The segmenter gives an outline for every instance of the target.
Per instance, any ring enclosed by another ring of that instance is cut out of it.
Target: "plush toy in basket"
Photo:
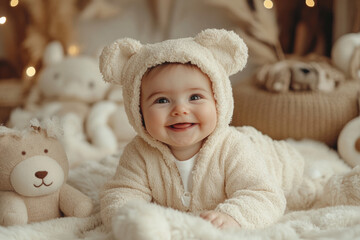
[[[271,92],[282,93],[292,91],[303,91],[330,92],[335,90],[336,86],[345,81],[345,77],[343,73],[332,66],[327,59],[313,56],[308,59],[292,58],[280,61],[272,64],[268,64],[264,66],[258,71],[257,75],[254,79],[259,86]]]
[[[309,56],[305,58],[295,57],[263,66],[253,78],[240,82],[233,87],[235,106],[232,124],[236,126],[249,125],[253,126],[264,133],[275,139],[293,138],[298,140],[307,138],[323,142],[332,147],[336,147],[338,138],[341,131],[348,122],[359,115],[357,104],[357,94],[360,90],[359,74],[360,70],[360,34],[353,34],[340,39],[335,45],[333,50],[332,59],[328,59],[324,57]]]
[[[37,84],[32,88],[28,98],[23,109],[17,109],[12,112],[8,126],[11,127],[22,128],[28,125],[29,120],[33,118],[44,119],[52,116],[56,116],[60,117],[64,131],[64,135],[61,140],[69,157],[70,167],[76,166],[84,160],[98,160],[106,155],[114,153],[118,148],[118,139],[122,140],[130,134],[129,138],[133,137],[131,125],[125,121],[118,123],[113,123],[114,116],[126,116],[125,112],[120,102],[107,99],[107,95],[112,88],[109,84],[105,83],[99,70],[97,61],[94,57],[80,55],[75,57],[68,56],[64,56],[63,49],[59,42],[52,42],[47,47],[44,54],[43,61],[44,66],[42,70],[39,74]],[[117,124],[121,124],[122,133],[115,132],[113,126]]]
[[[8,128],[0,125],[0,225],[6,226],[22,224],[47,220],[64,216],[86,217],[91,214],[93,206],[92,201],[90,198],[66,183],[69,167],[67,157],[62,145],[57,139],[61,133],[57,125],[52,120],[45,121],[40,125],[38,121],[32,121],[33,125],[27,129],[21,131]]]

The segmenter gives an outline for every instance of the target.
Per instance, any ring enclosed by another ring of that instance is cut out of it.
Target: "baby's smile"
[[[184,131],[190,128],[191,128],[197,124],[195,123],[184,122],[182,123],[178,123],[167,126],[172,130],[177,131]]]

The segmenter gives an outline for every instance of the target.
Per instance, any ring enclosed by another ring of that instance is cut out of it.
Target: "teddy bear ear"
[[[127,62],[130,58],[132,56],[136,53],[141,49],[142,45],[139,41],[129,38],[123,38],[125,39],[120,39],[105,47],[102,52],[100,56],[99,62],[100,70],[103,76],[105,81],[115,83],[121,84],[121,75],[124,67]]]
[[[58,41],[52,41],[46,46],[43,57],[43,62],[45,66],[48,66],[59,62],[63,60],[64,56],[64,51],[62,46],[60,42]]]
[[[201,32],[194,38],[196,42],[202,45],[210,50],[215,58],[223,67],[228,75],[231,75],[243,69],[246,64],[248,56],[248,51],[247,47],[242,39],[236,33],[232,31],[228,31],[224,29],[208,29]]]

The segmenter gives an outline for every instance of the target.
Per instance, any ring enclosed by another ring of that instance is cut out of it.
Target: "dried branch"
[[[66,48],[69,45],[72,38],[73,30],[73,22],[76,11],[76,0],[64,0],[60,1],[56,0],[23,0],[22,2],[28,11],[30,18],[30,23],[27,29],[27,35],[24,41],[23,46],[28,53],[29,53],[30,63],[36,65],[40,62],[47,43],[55,39],[59,40]]]
[[[266,9],[263,5],[263,0],[254,0],[250,1],[246,0],[207,0],[213,5],[224,8],[231,12],[235,21],[238,25],[240,34],[244,39],[248,39],[246,42],[248,45],[250,51],[254,56],[258,55],[259,58],[263,58],[260,52],[263,52],[266,59],[273,61],[280,60],[285,58],[279,40],[279,28],[277,22],[276,13],[275,9]],[[272,53],[273,57],[269,57]]]

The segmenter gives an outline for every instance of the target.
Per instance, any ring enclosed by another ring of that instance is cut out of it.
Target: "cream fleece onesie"
[[[122,84],[125,107],[130,122],[138,134],[125,148],[114,177],[106,183],[100,195],[101,209],[101,216],[104,223],[109,226],[112,218],[120,207],[133,199],[140,199],[182,211],[197,214],[207,210],[216,210],[230,215],[244,228],[259,228],[264,227],[278,220],[285,211],[287,195],[302,182],[304,162],[302,158],[293,148],[283,141],[274,141],[251,127],[234,128],[229,126],[233,110],[232,90],[229,76],[243,69],[247,60],[247,47],[239,36],[232,31],[208,29],[191,38],[173,39],[158,43],[142,45],[139,41],[128,38],[118,40],[104,48],[100,60],[100,69],[106,81]],[[211,79],[218,116],[216,128],[204,143],[198,154],[193,170],[192,189],[189,205],[183,204],[182,200],[185,190],[173,156],[168,146],[152,138],[143,126],[140,111],[140,90],[142,75],[150,68],[166,62],[181,63],[191,62]]]

